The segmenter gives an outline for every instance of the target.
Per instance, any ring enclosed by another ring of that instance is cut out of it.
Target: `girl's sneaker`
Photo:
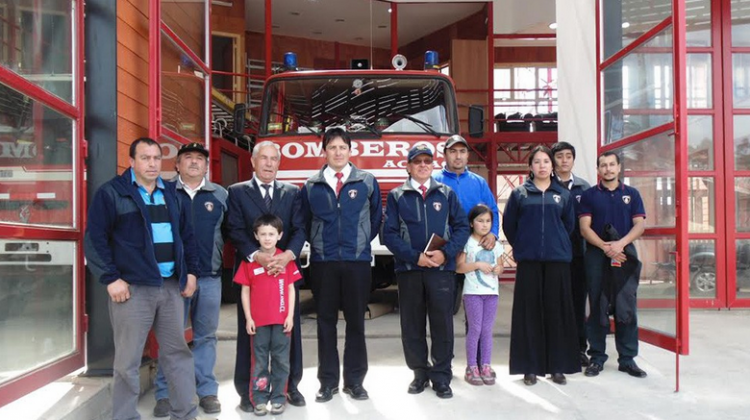
[[[482,366],[482,368],[480,374],[481,381],[486,385],[494,385],[495,383],[495,375],[490,365],[486,364]]]
[[[472,385],[481,385],[484,383],[480,375],[479,370],[477,366],[471,366],[466,368],[465,376],[465,380]]]

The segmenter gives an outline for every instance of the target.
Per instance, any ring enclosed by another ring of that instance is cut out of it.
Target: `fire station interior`
[[[427,87],[379,81],[393,103],[420,103],[414,110],[432,109],[434,102],[444,102],[446,129],[428,141],[435,148],[438,166],[443,162],[438,138],[460,132],[470,143],[469,169],[485,178],[496,196],[500,217],[512,190],[528,179],[530,150],[564,140],[579,150],[574,171],[594,185],[597,180],[595,155],[614,150],[622,158],[623,182],[638,188],[646,204],[647,231],[637,244],[643,266],[637,294],[643,363],[651,381],[642,390],[606,374],[595,411],[601,416],[612,408],[628,414],[621,418],[692,418],[706,403],[727,419],[740,407],[738,391],[748,385],[746,374],[730,369],[731,386],[706,375],[714,360],[706,356],[725,335],[743,336],[750,304],[750,0],[0,0],[0,418],[78,418],[79,408],[106,404],[97,399],[111,374],[112,347],[105,292],[87,276],[82,248],[87,205],[97,186],[128,167],[127,144],[141,135],[156,138],[163,145],[163,178],[175,177],[174,162],[179,147],[194,140],[209,145],[209,179],[224,186],[250,179],[252,146],[263,139],[281,142],[303,139],[282,149],[283,180],[301,184],[303,176],[292,173],[312,161],[320,129],[341,124],[353,132],[355,140],[379,142],[369,149],[373,156],[359,158],[374,164],[385,194],[403,176],[399,160],[384,161],[390,144],[431,136],[426,111],[371,113],[371,101],[351,106],[348,114],[309,118],[326,104],[304,108],[302,96],[319,94],[302,83],[286,84],[276,76],[311,70],[394,70],[394,56],[406,72],[419,70],[436,82]],[[575,399],[591,397],[585,380],[571,380],[574,398],[556,388],[540,396],[519,388],[517,378],[507,375],[508,339],[515,272],[512,249],[500,232],[505,251],[501,304],[495,332],[502,397],[496,398],[489,386],[474,395],[462,377],[464,351],[456,339],[455,380],[458,397],[493,403],[477,410],[478,418],[493,418],[500,409],[509,409],[511,418],[595,418]],[[373,400],[392,397],[378,388],[409,375],[400,352],[397,292],[390,266],[376,266],[367,332],[377,339],[370,349]],[[447,414],[465,418],[467,404],[448,406],[430,400],[406,400],[403,391],[386,405],[360,408],[346,401],[329,412],[313,402],[316,365],[314,305],[309,290],[304,290],[305,391],[312,407],[296,412],[302,418],[416,418]],[[232,380],[237,289],[232,287],[233,248],[226,247],[217,375],[225,408],[220,418],[248,418],[235,408]],[[151,337],[144,352],[142,418],[151,418],[153,391],[148,391],[159,344]],[[685,383],[699,392],[677,401],[665,397],[680,387],[680,357],[697,350],[693,363],[684,362]],[[55,392],[79,399],[88,392],[94,404],[57,403]],[[717,349],[739,357],[741,343],[723,342]],[[463,318],[460,310],[455,319],[457,337],[463,337]],[[701,328],[690,347],[690,318]],[[356,92],[361,79],[341,79]],[[691,309],[721,310],[724,318]],[[336,103],[336,95],[317,101]]]

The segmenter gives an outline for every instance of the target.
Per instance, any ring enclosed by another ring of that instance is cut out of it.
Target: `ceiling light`
[[[551,23],[548,26],[550,29],[555,30],[557,29],[557,23],[555,22]]]
[[[392,13],[392,8],[389,8],[388,11],[388,13]]]
[[[628,22],[623,22],[622,25],[621,25],[623,29],[626,29],[630,27],[630,23]]]
[[[389,27],[386,25],[379,25],[378,28],[381,29],[385,29]]]
[[[323,34],[322,31],[313,31],[312,34],[315,35],[321,35]]]
[[[299,16],[300,14],[300,12],[290,11],[292,12],[289,12],[290,15],[295,16]]]
[[[339,19],[335,19],[335,22],[345,22],[345,19],[337,18]]]

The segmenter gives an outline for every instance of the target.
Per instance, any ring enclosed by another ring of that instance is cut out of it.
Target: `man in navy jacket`
[[[456,194],[451,188],[434,180],[431,176],[433,157],[431,150],[423,145],[416,145],[409,151],[407,169],[410,175],[404,184],[392,190],[388,195],[383,236],[383,242],[394,255],[396,273],[399,290],[399,305],[402,341],[407,366],[414,372],[414,378],[407,390],[412,394],[421,393],[431,380],[438,398],[452,398],[450,383],[452,376],[451,361],[453,357],[454,336],[452,314],[455,285],[456,255],[462,251],[470,233],[468,220]],[[425,250],[433,233],[448,241],[437,250]],[[426,319],[429,314],[432,344],[431,353],[432,367],[429,362],[426,338]]]
[[[311,285],[316,305],[317,314],[318,358],[319,362],[318,373],[320,388],[316,396],[316,402],[327,402],[338,392],[339,380],[339,360],[337,346],[337,326],[339,309],[343,310],[346,326],[343,371],[343,391],[356,400],[367,400],[369,396],[362,384],[368,369],[364,319],[371,288],[371,242],[378,233],[382,222],[382,202],[378,183],[373,175],[356,167],[349,162],[351,154],[351,139],[346,131],[337,127],[326,131],[321,144],[326,157],[326,165],[302,186],[302,213],[306,216],[307,235],[311,250],[310,261]]]
[[[206,179],[209,154],[203,144],[195,143],[182,145],[178,153],[176,163],[178,175],[173,181],[177,191],[177,197],[189,211],[188,218],[193,226],[199,261],[198,283],[195,294],[185,302],[187,312],[193,332],[193,344],[192,348],[195,364],[195,378],[200,407],[207,413],[217,413],[222,410],[218,397],[218,383],[214,374],[217,341],[216,332],[218,328],[221,299],[221,277],[224,242],[222,234],[222,226],[227,206],[227,191],[221,186]],[[160,364],[155,382],[155,398],[157,402],[154,411],[154,417],[168,417],[170,408],[167,383]]]
[[[170,384],[171,417],[178,420],[197,418],[197,408],[193,398],[196,392],[193,359],[184,337],[184,299],[192,296],[195,290],[199,268],[192,228],[183,208],[177,198],[173,184],[164,183],[160,177],[162,152],[159,144],[149,138],[138,138],[130,146],[130,168],[104,185],[96,192],[89,210],[84,244],[88,267],[96,279],[106,286],[111,299],[109,307],[115,347],[113,389],[113,416],[114,420],[138,418],[137,406],[140,386],[139,369],[144,346],[152,326],[160,346],[159,362]]]

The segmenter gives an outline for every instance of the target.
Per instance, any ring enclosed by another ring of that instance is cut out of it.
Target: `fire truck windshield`
[[[455,134],[458,126],[454,93],[449,79],[432,74],[376,74],[360,73],[334,74],[327,73],[292,73],[287,77],[270,79],[265,91],[260,128],[260,136],[318,134],[331,127],[342,126],[357,136],[380,136],[384,134],[417,134],[435,136]]]

